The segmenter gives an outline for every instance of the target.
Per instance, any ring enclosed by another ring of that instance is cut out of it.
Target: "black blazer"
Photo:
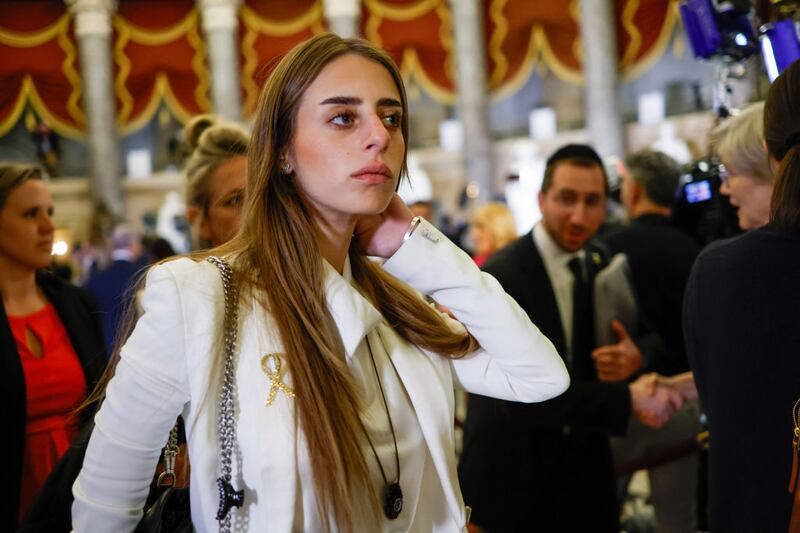
[[[800,393],[800,236],[778,234],[759,228],[734,239],[711,244],[698,258],[687,286],[683,319],[689,358],[710,430],[709,471],[709,523],[711,531],[730,532],[784,532],[788,530],[792,499],[788,489],[792,460],[791,445],[793,433],[792,408]]]
[[[473,521],[489,531],[534,530],[564,530],[562,518],[553,515],[560,511],[549,505],[550,489],[568,474],[559,467],[565,463],[586,464],[588,469],[574,480],[575,500],[564,504],[587,512],[579,501],[585,498],[598,501],[604,499],[611,507],[615,505],[613,468],[607,437],[609,433],[624,434],[630,415],[630,396],[627,383],[598,382],[593,361],[588,354],[576,354],[571,371],[571,386],[562,396],[541,403],[527,404],[498,400],[476,395],[469,396],[464,432],[464,445],[459,464],[459,476],[466,504],[473,507]],[[556,299],[542,259],[529,233],[493,255],[484,267],[523,308],[537,327],[551,340],[559,353],[564,357],[566,344]],[[600,254],[601,263],[587,262],[591,282],[607,260],[604,250],[592,246],[587,249],[587,258]],[[599,518],[593,515],[593,531],[609,530],[613,526],[597,527]],[[618,522],[615,509],[610,509],[608,520]]]
[[[665,348],[647,369],[665,375],[674,375],[689,370],[685,348],[681,320],[684,290],[693,264],[701,249],[697,242],[672,224],[668,217],[654,214],[647,214],[634,219],[628,227],[601,237],[612,253],[624,253],[628,258],[641,312],[665,344]]]
[[[0,373],[3,377],[3,385],[0,389],[0,402],[6,414],[9,433],[3,440],[5,465],[0,471],[0,485],[3,496],[0,500],[0,528],[4,531],[15,531],[18,523],[19,499],[27,414],[26,405],[26,387],[22,365],[15,341],[1,300],[0,302]],[[87,385],[87,393],[93,389],[105,366],[104,342],[97,309],[91,296],[83,290],[68,284],[47,273],[39,273],[37,277],[37,284],[54,307],[69,336],[70,340],[83,368]]]

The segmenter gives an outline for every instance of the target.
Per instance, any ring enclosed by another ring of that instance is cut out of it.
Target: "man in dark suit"
[[[601,237],[611,253],[625,253],[628,258],[641,310],[665,342],[666,356],[653,361],[646,362],[645,366],[666,376],[672,376],[689,370],[681,324],[683,294],[693,264],[701,249],[697,242],[673,225],[670,218],[680,179],[680,170],[676,162],[663,153],[647,150],[628,155],[625,160],[621,186],[621,199],[630,220],[628,227]]]
[[[109,355],[113,353],[114,344],[122,321],[123,312],[131,297],[130,290],[136,281],[137,275],[143,266],[140,262],[143,248],[138,235],[125,225],[115,227],[112,237],[112,243],[111,264],[105,269],[91,277],[84,287],[96,297],[101,312],[104,336],[106,341],[106,351]]]
[[[663,424],[682,401],[673,391],[657,385],[650,375],[631,383],[623,380],[638,370],[643,359],[639,348],[618,323],[619,343],[603,348],[603,360],[596,364],[591,355],[596,346],[592,290],[595,277],[610,259],[603,249],[588,243],[604,220],[607,181],[600,157],[586,145],[569,145],[557,151],[547,163],[539,199],[542,221],[529,233],[495,254],[484,267],[527,312],[533,322],[549,337],[566,362],[571,376],[571,387],[560,397],[537,404],[522,404],[472,395],[469,399],[459,476],[466,503],[473,508],[472,522],[489,532],[522,531],[610,532],[619,530],[619,514],[608,434],[625,432],[632,409],[654,425]],[[621,381],[598,381],[598,372]]]
[[[644,368],[670,377],[689,370],[681,322],[684,290],[693,264],[701,249],[695,241],[672,224],[670,217],[681,175],[678,164],[667,155],[649,149],[626,156],[621,185],[621,199],[630,220],[629,227],[602,237],[611,253],[624,253],[628,258],[641,312],[664,341],[665,349],[652,360],[644,362]],[[696,493],[699,455],[695,452],[681,455],[670,462],[649,470],[651,493],[650,500],[654,507],[656,532],[692,532],[696,530]],[[626,438],[612,442],[615,458],[618,464],[666,455],[692,439],[701,430],[697,401],[689,402],[662,428],[657,430],[632,422]]]

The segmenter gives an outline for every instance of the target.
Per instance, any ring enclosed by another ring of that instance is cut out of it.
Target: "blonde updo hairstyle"
[[[214,116],[206,114],[195,117],[184,126],[183,136],[191,152],[184,165],[184,171],[187,178],[185,200],[188,208],[196,208],[200,216],[192,223],[194,244],[201,248],[210,248],[211,242],[205,242],[197,236],[197,229],[204,218],[208,214],[210,194],[209,185],[211,176],[221,164],[237,156],[246,157],[249,140],[249,135],[243,128]]]

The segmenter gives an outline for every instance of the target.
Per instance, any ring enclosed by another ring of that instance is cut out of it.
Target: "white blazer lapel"
[[[453,518],[460,529],[465,525],[466,519],[463,500],[459,489],[455,461],[453,417],[453,395],[446,392],[453,390],[451,377],[447,367],[448,361],[436,362],[415,347],[408,344],[386,325],[382,324],[375,329],[388,355],[392,359],[400,379],[408,394],[415,412]]]

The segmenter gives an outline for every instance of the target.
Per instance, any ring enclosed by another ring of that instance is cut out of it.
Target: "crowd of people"
[[[682,171],[674,160],[659,151],[643,150],[625,157],[619,193],[628,221],[622,228],[604,229],[610,185],[603,161],[590,145],[568,144],[548,158],[537,202],[542,218],[527,235],[517,236],[511,211],[501,203],[486,204],[473,214],[471,258],[395,193],[406,172],[408,112],[402,77],[389,56],[369,43],[322,34],[295,47],[274,67],[263,88],[252,133],[210,115],[197,116],[186,125],[186,205],[195,251],[181,258],[149,246],[125,223],[112,229],[108,262],[92,265],[81,289],[51,273],[54,205],[42,172],[30,165],[0,164],[0,333],[10,428],[0,529],[11,531],[133,531],[159,493],[153,482],[169,434],[179,432],[184,464],[189,464],[190,517],[194,530],[307,531],[620,531],[620,509],[633,470],[648,470],[656,532],[692,532],[707,523],[715,531],[800,531],[800,508],[792,491],[800,370],[791,357],[800,347],[796,314],[800,291],[800,61],[774,80],[766,100],[715,127],[710,140],[725,169],[721,191],[737,209],[742,235],[703,247],[671,222]],[[454,388],[467,392],[462,453],[456,457]],[[706,466],[695,444],[705,425],[711,435]]]

